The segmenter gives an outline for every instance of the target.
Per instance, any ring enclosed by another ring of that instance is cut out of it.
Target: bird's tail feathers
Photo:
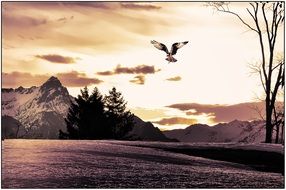
[[[178,62],[176,61],[178,60],[173,57],[168,57],[164,60],[167,60],[169,62]]]

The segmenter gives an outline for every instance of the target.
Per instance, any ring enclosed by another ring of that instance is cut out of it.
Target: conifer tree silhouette
[[[130,113],[130,111],[126,111],[126,104],[121,93],[116,91],[115,87],[110,91],[108,95],[103,98],[96,86],[90,96],[87,87],[85,87],[78,96],[75,101],[71,103],[67,117],[65,120],[67,127],[67,135],[69,139],[124,139],[127,133],[132,129],[133,125],[133,114]],[[63,133],[61,132],[59,137],[63,137]]]
[[[133,115],[130,111],[126,111],[126,106],[127,102],[125,102],[121,93],[117,91],[115,87],[114,87],[109,91],[109,95],[105,96],[105,101],[106,113],[108,120],[108,126],[109,128],[112,132],[112,138],[116,139],[120,139],[124,138],[127,133],[132,129],[133,125]]]

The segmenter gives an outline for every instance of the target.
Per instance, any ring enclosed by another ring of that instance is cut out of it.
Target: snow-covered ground
[[[264,172],[258,171],[247,165],[230,162],[209,159],[165,150],[166,149],[189,149],[195,146],[198,148],[205,148],[209,147],[218,148],[222,147],[227,148],[252,149],[250,150],[262,149],[263,151],[281,153],[283,148],[275,145],[218,144],[163,143],[147,142],[107,141],[37,140],[4,140],[2,146],[2,188],[216,188],[220,187],[227,188],[284,188],[284,177],[279,173]]]

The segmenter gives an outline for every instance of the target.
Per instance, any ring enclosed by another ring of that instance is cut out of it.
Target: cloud
[[[51,54],[47,55],[36,55],[35,57],[48,61],[53,63],[68,64],[75,63],[75,61],[76,59],[71,57],[58,55],[56,54]]]
[[[138,3],[127,3],[123,5],[119,2],[5,2],[5,9],[2,14],[3,28],[3,38],[10,41],[12,45],[22,47],[26,49],[38,47],[61,48],[68,50],[84,51],[86,53],[98,53],[116,51],[124,51],[128,48],[144,44],[147,40],[143,36],[147,37],[153,35],[159,34],[163,31],[165,32],[178,24],[178,18],[172,18],[172,21],[161,16],[157,10],[155,13],[152,11],[139,11],[142,10],[150,10],[158,8],[158,3],[150,3],[146,4]],[[34,40],[32,43],[26,39],[19,43],[18,33],[27,38],[34,37],[40,34],[42,38],[41,40]],[[136,14],[131,11],[125,11],[128,9],[132,9],[136,10]],[[71,15],[73,15],[76,19],[71,19]]]
[[[50,76],[46,75],[33,75],[29,73],[16,72],[13,72],[9,73],[3,73],[2,76],[2,83],[3,87],[12,88],[12,87],[25,86],[23,87],[37,86],[41,85],[44,81],[48,80]]]
[[[264,106],[264,102],[249,102],[247,103],[243,103],[231,105],[224,105],[214,104],[216,105],[208,104],[186,103],[178,104],[174,104],[166,107],[168,107],[178,109],[182,111],[185,111],[186,114],[192,116],[205,114],[206,115],[213,116],[213,121],[216,122],[228,122],[232,121],[236,119],[241,120],[248,120],[261,119],[257,111],[257,109],[262,111],[262,116],[264,113],[263,114]]]
[[[6,25],[11,26],[11,25],[19,27],[36,27],[42,25],[44,25],[48,23],[48,20],[45,18],[38,18],[27,16],[17,16],[5,14],[3,14],[3,25],[8,26]]]
[[[76,7],[91,8],[107,10],[119,10],[122,8],[128,9],[143,10],[157,10],[162,8],[159,6],[153,5],[150,3],[146,4],[140,3],[127,3],[109,2],[61,2],[61,5],[69,7]]]
[[[138,116],[145,121],[153,120],[156,119],[170,116],[166,113],[166,111],[167,113],[166,108],[162,109],[150,109],[141,107],[137,107],[135,108],[131,108],[130,111],[136,115]]]
[[[71,17],[62,17],[57,19],[58,22],[67,23],[67,21],[75,19],[74,18],[74,16],[69,16]]]
[[[11,45],[10,45],[6,43],[3,43],[3,49],[8,49],[6,50],[10,49],[14,49],[16,47]]]
[[[13,8],[31,9],[32,8],[45,10],[56,9],[63,9],[67,10],[67,8],[89,8],[104,9],[108,9],[112,8],[115,4],[118,5],[118,3],[114,3],[98,2],[67,2],[69,1],[63,2],[50,2],[46,1],[48,2],[13,2],[13,4],[6,2],[4,3],[5,7],[5,9],[10,10]]]
[[[105,9],[109,10],[110,9],[114,9],[118,7],[117,5],[118,3],[99,2],[61,2],[61,5],[69,7],[79,7],[90,8],[101,9]]]
[[[57,20],[57,21],[62,22],[66,22],[67,20],[67,18],[66,17],[62,17],[58,19]]]
[[[145,81],[145,76],[143,75],[137,75],[139,76],[135,76],[133,80],[130,80],[131,83],[139,84],[140,85],[144,85]]]
[[[114,73],[111,71],[105,71],[101,72],[97,72],[98,75],[109,76],[109,75],[113,75]]]
[[[13,2],[13,6],[12,4],[8,2],[4,2],[5,7],[4,5],[5,10],[12,10],[8,8],[12,7],[10,6],[16,7],[25,8],[27,9],[33,7],[39,9],[47,10],[48,9],[60,9],[65,8],[63,9],[71,8],[72,10],[83,9],[92,9],[113,10],[122,10],[122,8],[126,9],[145,10],[155,10],[160,9],[163,7],[156,5],[153,4],[155,3],[135,3],[137,2],[131,3],[110,2],[71,2],[65,1],[67,2],[21,2],[19,3]]]
[[[96,78],[91,78],[87,77],[84,73],[79,73],[75,71],[71,71],[73,72],[65,73],[59,73],[56,75],[63,84],[68,87],[79,87],[88,86],[94,84],[98,84],[102,82],[104,82],[103,81]]]
[[[154,66],[142,65],[140,65],[136,67],[130,68],[126,67],[122,67],[119,65],[118,65],[115,70],[114,73],[117,74],[155,74],[153,73],[157,72],[161,70],[155,70]]]
[[[160,71],[160,69],[156,70],[154,66],[142,65],[141,65],[134,67],[121,67],[121,65],[117,65],[117,66],[113,71],[109,71],[97,72],[98,75],[108,75],[125,74],[153,74]]]
[[[165,80],[172,81],[180,81],[182,78],[179,76],[175,76],[177,77],[172,77]]]
[[[121,3],[121,7],[129,9],[142,10],[157,10],[162,8],[162,7],[149,4],[135,3]]]
[[[155,123],[162,125],[175,125],[182,124],[191,125],[197,123],[197,120],[195,119],[186,118],[182,117],[173,117],[169,118],[164,118],[159,121],[152,122]]]
[[[3,73],[2,78],[3,83],[3,87],[10,88],[21,86],[28,87],[33,86],[37,86],[41,85],[52,76],[48,74],[37,75],[37,74],[33,75],[29,73],[17,72],[12,72],[10,73]],[[84,73],[79,73],[75,71],[70,71],[72,72],[62,73],[58,73],[54,75],[61,81],[64,86],[69,87],[79,87],[88,86],[94,84],[98,84],[104,81],[102,81],[96,78],[91,78],[87,77]]]

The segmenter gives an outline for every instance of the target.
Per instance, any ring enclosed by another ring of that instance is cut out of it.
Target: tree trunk
[[[284,125],[281,125],[281,144],[284,145]]]
[[[269,99],[266,98],[266,102],[265,100],[266,106],[266,134],[265,143],[272,143],[272,134],[273,130],[272,121],[272,110],[271,108]]]
[[[277,123],[276,128],[276,133],[275,144],[278,144],[279,142],[279,126]]]
[[[266,136],[265,143],[272,143],[272,128],[270,123],[270,126],[267,126],[266,124]]]

